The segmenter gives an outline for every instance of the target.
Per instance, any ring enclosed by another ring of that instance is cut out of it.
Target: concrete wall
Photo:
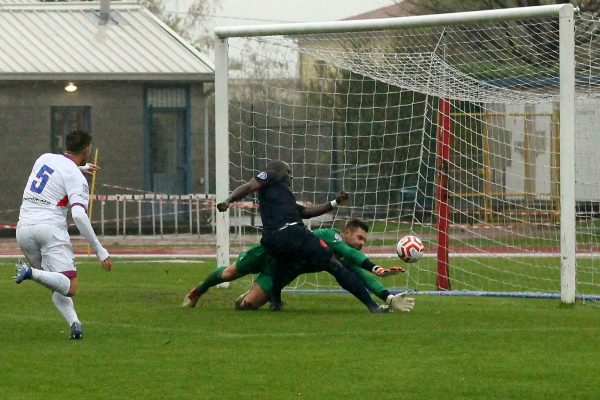
[[[94,149],[99,148],[99,164],[102,170],[97,179],[97,193],[111,194],[127,192],[121,189],[112,189],[102,184],[144,190],[143,156],[144,126],[143,82],[78,82],[79,89],[74,94],[63,91],[64,82],[5,82],[0,82],[0,172],[0,224],[16,223],[23,190],[34,161],[40,154],[51,151],[51,106],[91,106],[91,131]],[[204,192],[204,144],[205,140],[204,107],[204,90],[202,84],[193,84],[191,89],[192,115],[191,121],[192,139],[192,192]]]

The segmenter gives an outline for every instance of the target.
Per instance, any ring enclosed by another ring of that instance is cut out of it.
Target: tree
[[[212,34],[213,25],[211,17],[213,13],[221,7],[221,0],[193,0],[191,4],[184,10],[175,13],[167,10],[165,4],[166,0],[142,0],[141,4],[147,8],[171,28],[204,54],[209,54],[214,46],[214,40]]]
[[[401,1],[397,1],[398,4],[402,3],[411,6],[415,14],[421,15],[443,13],[469,11],[518,7],[534,6],[569,3],[569,1],[563,0],[405,0]],[[579,7],[580,12],[591,13],[597,16],[600,12],[600,2],[597,0],[582,0],[578,1],[571,1],[575,6]]]

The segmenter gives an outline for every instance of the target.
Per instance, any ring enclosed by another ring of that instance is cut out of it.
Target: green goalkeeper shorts
[[[260,244],[251,248],[236,261],[236,268],[241,277],[250,274],[255,274],[264,273],[272,276],[276,265],[275,259],[266,253],[265,249]]]

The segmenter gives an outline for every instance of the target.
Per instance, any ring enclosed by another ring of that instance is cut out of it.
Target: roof
[[[0,80],[153,80],[164,81],[183,80],[214,81],[214,67],[193,47],[149,11],[137,3],[121,2],[110,4],[110,21],[102,26],[100,16],[100,2],[61,2],[43,3],[14,0],[1,0],[0,5]]]

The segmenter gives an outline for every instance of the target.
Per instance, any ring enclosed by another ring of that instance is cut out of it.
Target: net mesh
[[[331,199],[339,189],[351,193],[350,202],[336,212],[311,221],[311,227],[342,227],[347,218],[359,218],[370,224],[369,244],[364,250],[373,258],[392,265],[400,262],[393,254],[396,242],[407,233],[416,234],[425,242],[427,257],[410,267],[401,278],[386,278],[384,284],[396,289],[435,290],[439,247],[439,189],[448,190],[449,246],[451,289],[470,292],[555,294],[560,292],[560,236],[559,45],[558,19],[539,19],[470,25],[438,26],[406,30],[229,39],[230,53],[230,172],[232,188],[252,178],[271,158],[289,161],[294,175],[293,190],[298,200],[314,205]],[[580,14],[576,21],[576,122],[577,286],[579,295],[600,294],[597,233],[600,195],[597,163],[599,119],[599,21]],[[238,238],[257,240],[260,226],[255,197],[234,212],[233,223],[238,226]],[[321,275],[299,278],[294,287],[336,288],[335,282]],[[450,157],[444,168],[439,145],[443,124],[450,122]],[[447,99],[451,110],[442,120],[440,106]],[[441,178],[448,180],[440,189]]]

